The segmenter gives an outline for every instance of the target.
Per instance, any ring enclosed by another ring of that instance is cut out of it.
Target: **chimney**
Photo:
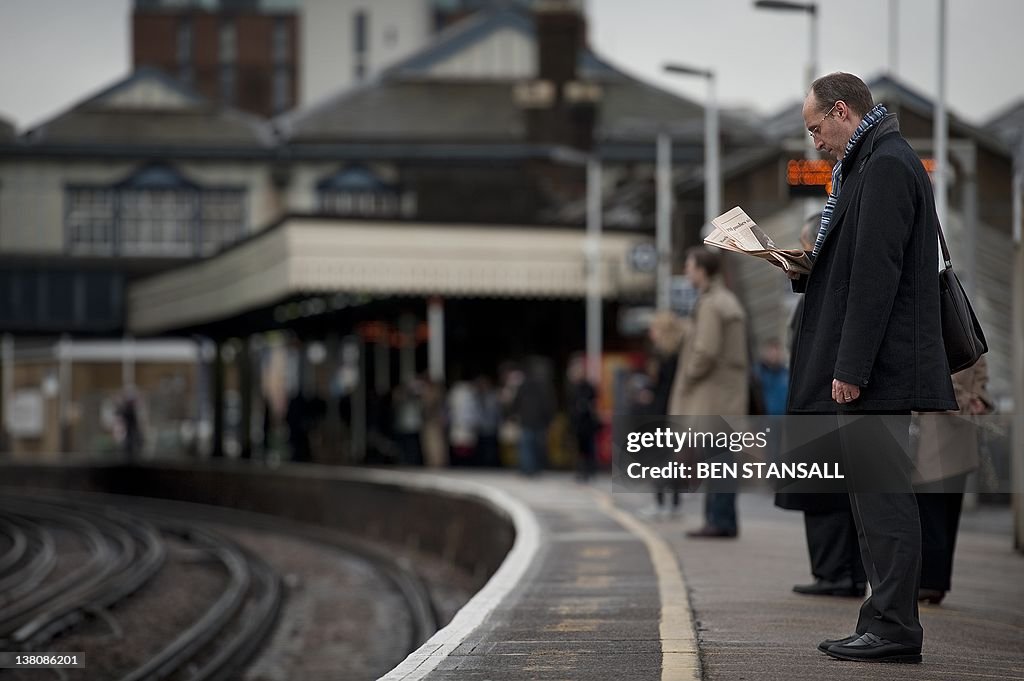
[[[600,88],[596,83],[579,81],[577,67],[580,53],[586,44],[586,24],[581,7],[581,0],[537,0],[534,5],[538,59],[538,71],[536,79],[518,84],[515,93],[517,102],[524,111],[528,141],[534,143],[564,145],[587,151],[592,147],[598,105],[601,93]]]
[[[576,79],[578,54],[585,43],[585,20],[580,9],[578,1],[568,0],[541,0],[535,3],[535,16],[538,52],[538,78],[554,82],[558,86]]]

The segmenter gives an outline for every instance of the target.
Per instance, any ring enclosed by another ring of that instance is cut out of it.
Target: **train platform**
[[[520,535],[509,558],[485,589],[444,629],[384,678],[389,679],[471,680],[572,679],[712,679],[1024,679],[1024,556],[1012,550],[1010,509],[982,507],[964,512],[951,591],[940,606],[921,606],[925,634],[924,661],[921,665],[869,664],[837,661],[815,650],[819,640],[851,634],[861,600],[800,595],[790,591],[793,584],[811,581],[801,513],[775,509],[770,494],[746,493],[739,498],[740,536],[733,540],[685,538],[685,531],[701,524],[702,496],[686,494],[680,519],[649,522],[642,512],[653,500],[647,494],[613,494],[607,477],[586,486],[561,473],[529,479],[510,474],[453,471],[437,476],[486,489],[511,503]]]

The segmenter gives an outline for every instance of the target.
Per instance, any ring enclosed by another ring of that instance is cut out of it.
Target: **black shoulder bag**
[[[952,268],[950,256],[941,226],[939,224],[938,233],[945,267],[939,274],[940,309],[943,340],[951,375],[974,365],[982,355],[988,351],[987,342],[977,317],[957,276]]]

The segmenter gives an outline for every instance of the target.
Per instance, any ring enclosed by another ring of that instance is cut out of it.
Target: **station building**
[[[531,13],[514,3],[478,12],[443,30],[426,46],[340,93],[268,120],[215,102],[163,71],[147,66],[23,134],[0,137],[0,241],[4,390],[6,449],[25,455],[116,448],[107,425],[119,394],[137,385],[150,418],[151,449],[248,456],[279,422],[289,395],[307,393],[322,399],[326,418],[317,455],[323,461],[360,461],[372,439],[363,425],[373,419],[373,404],[409,377],[427,372],[437,382],[497,373],[505,363],[543,355],[559,375],[571,355],[585,347],[587,160],[601,159],[601,236],[598,259],[607,360],[644,349],[643,332],[622,321],[654,302],[654,274],[636,258],[654,240],[656,135],[672,138],[673,239],[677,251],[699,242],[703,221],[703,107],[631,77],[588,47],[585,18],[572,2],[547,2]],[[1006,142],[953,116],[950,240],[992,343],[993,390],[1008,397],[1011,155]],[[824,203],[824,187],[792,170],[805,151],[798,104],[765,121],[726,110],[722,122],[724,208],[739,204],[782,243],[794,242],[810,196]],[[794,300],[775,270],[730,257],[729,278],[751,313],[751,347],[784,334]],[[927,161],[930,150],[930,102],[892,78],[872,81],[877,98],[899,114],[904,132]]]

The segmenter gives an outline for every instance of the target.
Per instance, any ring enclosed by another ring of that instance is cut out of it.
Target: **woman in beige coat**
[[[935,604],[940,603],[950,588],[953,559],[967,475],[980,465],[976,425],[970,417],[990,413],[993,407],[987,388],[988,372],[986,360],[983,356],[975,365],[952,376],[960,410],[936,414],[921,414],[916,417],[919,432],[914,479],[922,533],[922,565],[919,599]]]
[[[719,254],[703,247],[695,247],[687,251],[685,274],[700,294],[694,313],[692,327],[683,340],[671,395],[669,415],[702,416],[744,415],[748,413],[748,360],[745,313],[737,298],[724,284],[719,275],[721,260]],[[692,537],[734,537],[738,534],[735,481],[724,481],[725,485],[719,490],[709,490],[705,497],[705,527],[687,534]],[[712,452],[716,461],[725,462],[731,461],[729,452]]]

